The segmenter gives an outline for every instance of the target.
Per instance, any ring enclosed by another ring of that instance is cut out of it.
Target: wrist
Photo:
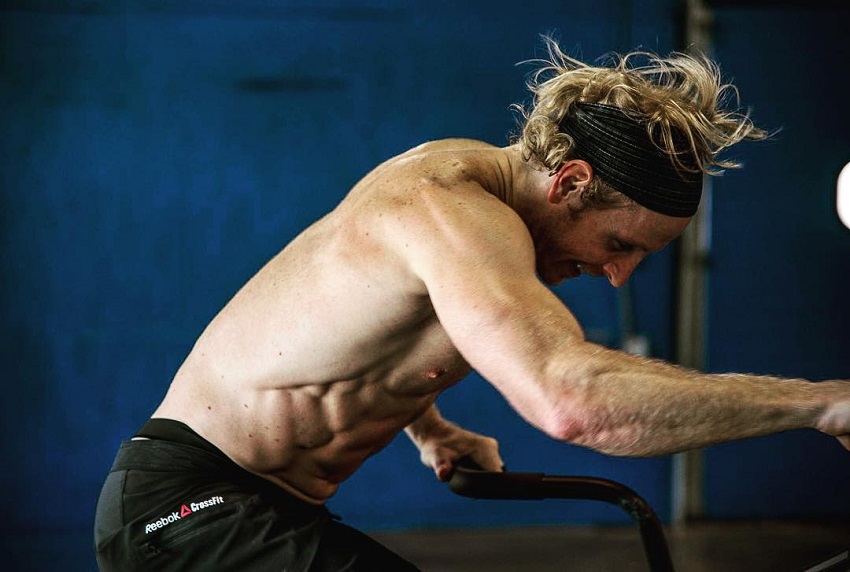
[[[405,428],[405,432],[414,443],[418,445],[441,430],[441,426],[446,423],[435,406],[433,405]]]
[[[846,435],[850,426],[850,381],[823,381],[814,384],[818,392],[819,399],[813,428],[826,434],[834,436]]]

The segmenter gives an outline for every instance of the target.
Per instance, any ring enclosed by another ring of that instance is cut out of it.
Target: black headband
[[[689,217],[694,215],[699,205],[702,189],[702,173],[678,169],[672,159],[653,142],[644,124],[630,117],[617,107],[602,104],[576,102],[560,122],[560,130],[572,136],[574,141],[575,157],[588,161],[599,176],[614,188],[642,206],[662,214],[677,217]]]

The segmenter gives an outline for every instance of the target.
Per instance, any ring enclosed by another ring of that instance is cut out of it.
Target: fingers
[[[446,452],[448,453],[443,459],[438,459],[434,466],[435,473],[439,481],[446,482],[451,479],[452,475],[457,468],[463,468],[482,471],[497,471],[500,469],[493,469],[478,462],[473,454],[460,456],[453,452]]]
[[[505,464],[499,452],[498,441],[491,438],[486,438],[486,445],[481,452],[479,463],[485,470],[497,472],[501,472],[505,471]]]
[[[500,457],[497,455],[494,457],[492,457],[479,463],[482,470],[496,472],[503,472],[505,469],[504,463]]]
[[[434,467],[435,472],[437,479],[441,482],[445,482],[449,480],[454,468],[454,464],[444,459],[437,461]]]
[[[487,455],[480,453],[473,453],[459,459],[455,464],[457,467],[481,471],[494,472],[505,472],[505,467],[501,458],[497,453],[494,455]]]
[[[454,470],[455,464],[461,455],[449,448],[443,447],[438,447],[422,451],[421,460],[428,467],[432,468],[438,480],[444,482],[449,480]]]
[[[497,472],[504,471],[504,463],[498,451],[498,443],[495,439],[479,435],[463,430],[461,434],[462,439],[454,439],[425,443],[420,445],[420,458],[425,466],[432,468],[438,481],[445,482],[449,480],[462,459],[468,459],[480,470]]]

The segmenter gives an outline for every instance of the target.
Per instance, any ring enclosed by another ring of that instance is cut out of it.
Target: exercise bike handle
[[[484,471],[470,459],[465,458],[458,463],[449,481],[450,489],[458,495],[479,499],[526,500],[561,499],[576,499],[601,501],[618,506],[623,510],[638,524],[650,569],[654,572],[673,572],[673,567],[663,527],[651,506],[633,490],[623,484],[607,479],[582,476],[552,476],[541,473],[504,472]]]

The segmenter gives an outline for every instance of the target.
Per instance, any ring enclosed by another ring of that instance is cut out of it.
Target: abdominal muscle
[[[468,370],[460,359],[453,365],[422,370],[418,380],[407,380],[416,390],[405,390],[399,386],[397,372],[380,372],[390,377],[366,376],[360,379],[265,389],[217,386],[208,382],[209,377],[195,370],[205,368],[190,357],[177,375],[165,399],[153,416],[182,421],[221,450],[242,468],[267,479],[302,499],[314,503],[322,503],[335,493],[340,483],[350,476],[367,458],[384,448],[401,431],[430,407],[441,390],[458,381]]]
[[[320,504],[333,495],[340,484],[369,457],[386,446],[400,431],[427,410],[441,391],[458,382],[469,370],[433,313],[427,294],[389,291],[395,288],[410,290],[401,274],[386,274],[391,265],[364,261],[370,267],[345,270],[345,264],[335,264],[333,276],[312,270],[298,258],[303,249],[315,254],[334,241],[319,231],[317,240],[301,239],[277,256],[235,296],[204,332],[175,377],[164,400],[153,416],[182,421],[245,469],[271,481],[304,500]],[[316,276],[290,276],[292,266],[304,273],[316,272]],[[387,299],[401,301],[392,308],[386,304]]]

